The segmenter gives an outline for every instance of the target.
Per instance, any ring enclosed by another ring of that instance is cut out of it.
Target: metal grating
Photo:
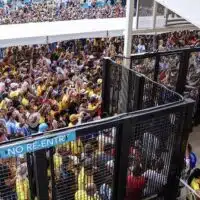
[[[174,55],[162,56],[160,56],[159,69],[159,71],[158,82],[162,84],[175,91],[178,79],[180,63],[180,55],[176,54],[172,54]]]
[[[181,115],[180,113],[173,113],[169,114],[156,117],[151,116],[151,118],[137,122],[135,126],[132,127],[132,135],[129,150],[129,167],[127,173],[127,191],[126,195],[127,199],[134,199],[132,198],[140,199],[143,197],[149,197],[153,195],[162,195],[163,192],[167,183],[167,178],[169,174],[169,169],[175,143],[176,134],[179,127],[177,123],[180,119]]]
[[[30,196],[30,191],[28,175],[28,170],[27,166],[26,157],[22,156],[18,157],[4,159],[0,159],[0,199],[5,200],[27,200],[31,199]]]
[[[155,82],[147,78],[145,78],[144,85],[143,99],[142,104],[142,108],[144,109],[153,107],[157,106],[161,106],[167,104],[169,104],[175,102],[179,102],[177,101],[181,100],[181,96],[180,96],[176,93],[170,90],[166,87]]]
[[[194,100],[195,102],[194,110],[193,115],[193,117],[196,113],[198,108],[199,103],[200,81],[200,59],[199,61],[200,53],[198,52],[192,52],[190,55],[189,61],[188,72],[186,80],[186,84],[184,94],[185,98],[190,98]]]
[[[124,90],[121,88],[121,84],[122,70],[121,65],[116,64],[112,64],[114,65],[110,66],[110,83],[111,81],[110,88],[110,97],[111,101],[109,111],[109,113],[118,113],[119,107],[120,92]]]
[[[105,67],[109,69],[107,75],[108,83],[104,89],[106,92],[110,94],[108,99],[109,103],[109,107],[108,110],[104,110],[104,112],[108,112],[111,115],[122,113],[137,111],[137,110],[151,108],[179,102],[184,100],[179,94],[169,89],[175,88],[176,84],[176,81],[172,83],[172,79],[171,78],[166,86],[159,83],[153,81],[152,79],[155,75],[154,76],[155,70],[155,58],[146,58],[144,59],[140,59],[140,61],[136,60],[131,60],[133,61],[132,65],[133,69],[126,68],[121,65],[117,64],[110,60],[109,61],[109,65]],[[144,63],[151,61],[148,66]],[[177,67],[179,61],[177,61],[175,66]],[[173,55],[169,58],[173,60]],[[143,75],[148,74],[148,77]],[[149,65],[152,67],[149,69]],[[172,69],[174,66],[171,65]]]
[[[76,141],[57,146],[54,153],[55,192],[55,200],[67,200],[98,199],[111,199],[112,191],[112,187],[114,164],[114,149],[116,133],[115,132],[115,128],[109,128],[111,129],[106,129],[82,136],[79,137]]]
[[[149,78],[153,80],[154,79],[155,63],[156,62],[155,57],[148,57],[150,58],[146,58],[140,59],[140,58],[132,60],[132,67],[131,69],[135,70],[135,71],[140,73],[143,74]]]

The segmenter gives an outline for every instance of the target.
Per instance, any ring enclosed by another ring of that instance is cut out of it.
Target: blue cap
[[[49,126],[45,123],[43,123],[39,125],[39,133],[42,133],[47,131],[48,127]]]

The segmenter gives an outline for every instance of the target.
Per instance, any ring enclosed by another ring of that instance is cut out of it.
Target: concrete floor
[[[193,148],[193,152],[197,155],[198,161],[197,159],[198,163],[198,167],[200,167],[200,126],[196,127],[195,128],[194,126],[193,131],[190,135],[189,140],[189,144],[190,142]]]

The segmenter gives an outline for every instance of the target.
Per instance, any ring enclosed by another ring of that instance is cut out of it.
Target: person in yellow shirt
[[[78,190],[85,190],[87,185],[87,184],[92,183],[94,183],[94,174],[96,167],[94,165],[93,159],[91,158],[89,158],[84,161],[83,166],[80,171],[78,177]]]
[[[72,114],[72,116],[71,114],[69,118],[70,122],[68,126],[69,128],[74,126],[78,123],[79,115],[77,114]]]
[[[41,96],[46,89],[46,84],[45,86],[44,81],[40,80],[39,84],[37,88],[37,96]]]
[[[16,187],[17,199],[20,200],[28,200],[32,199],[30,197],[29,185],[29,181],[27,175],[28,175],[27,164],[25,163],[21,164],[20,164],[17,169],[16,183]]]
[[[189,184],[191,188],[196,191],[196,192],[200,197],[200,170],[199,168],[195,168],[197,169],[193,169],[195,170],[193,171],[188,179],[188,186]],[[198,200],[200,199],[200,198],[195,198]],[[188,199],[191,199],[189,196]]]
[[[102,102],[98,100],[96,96],[92,96],[90,99],[90,103],[88,105],[88,110],[91,114],[91,112],[94,113],[100,108],[101,103]]]
[[[101,199],[98,194],[97,191],[96,185],[94,183],[90,183],[86,186],[85,190],[78,190],[75,194],[75,200],[99,200]]]

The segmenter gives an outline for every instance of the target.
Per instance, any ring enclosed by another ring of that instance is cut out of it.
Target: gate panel
[[[170,110],[165,109],[165,111],[159,111],[156,113],[146,114],[139,116],[135,118],[136,122],[132,124],[131,143],[129,147],[129,166],[127,170],[126,199],[133,199],[133,197],[140,199],[147,197],[150,197],[155,195],[160,197],[165,198],[165,192],[166,190],[170,193],[167,189],[168,185],[172,184],[169,180],[170,175],[171,163],[172,157],[177,147],[177,136],[183,127],[179,125],[183,119],[185,114],[183,107],[182,108]],[[178,192],[178,185],[174,185],[174,186]],[[178,172],[176,175],[179,176]]]
[[[158,82],[163,84],[169,88],[175,91],[176,90],[177,80],[178,82],[179,71],[181,60],[181,55],[177,54],[171,54],[173,55],[168,55],[160,56],[159,69],[159,73]]]
[[[133,60],[132,58],[132,62],[131,69],[132,69],[142,74],[143,74],[149,78],[153,80],[154,78],[154,74],[156,61],[156,57],[155,56],[151,57],[148,57],[140,58],[139,54],[138,57],[136,56],[135,55]]]
[[[29,191],[29,186],[28,179],[25,178],[23,179],[27,172],[27,166],[25,161],[21,161],[23,160],[20,158],[9,158],[5,159],[1,159],[0,162],[0,170],[1,182],[0,189],[1,193],[0,195],[1,199],[15,199],[19,198],[23,199],[27,198],[28,194],[25,194],[22,190],[24,184],[26,184],[26,186],[25,188],[27,192],[26,193],[30,192]],[[15,180],[15,175],[16,177],[16,183]]]
[[[188,71],[186,79],[186,84],[185,88],[184,95],[186,98],[190,98],[194,100],[195,102],[195,104],[193,114],[193,118],[195,119],[195,123],[198,124],[200,121],[199,115],[200,111],[199,109],[200,101],[200,52],[198,51],[194,51],[196,52],[191,52],[189,55],[189,60]]]
[[[94,196],[98,199],[102,198],[103,199],[107,198],[111,199],[113,195],[113,186],[115,178],[114,176],[115,164],[115,157],[117,152],[116,144],[116,140],[119,135],[117,131],[117,126],[113,125],[95,127],[95,126],[91,128],[87,127],[76,131],[77,139],[72,142],[63,144],[55,147],[54,156],[55,191],[55,195],[54,199],[59,200],[69,200],[88,199]]]

